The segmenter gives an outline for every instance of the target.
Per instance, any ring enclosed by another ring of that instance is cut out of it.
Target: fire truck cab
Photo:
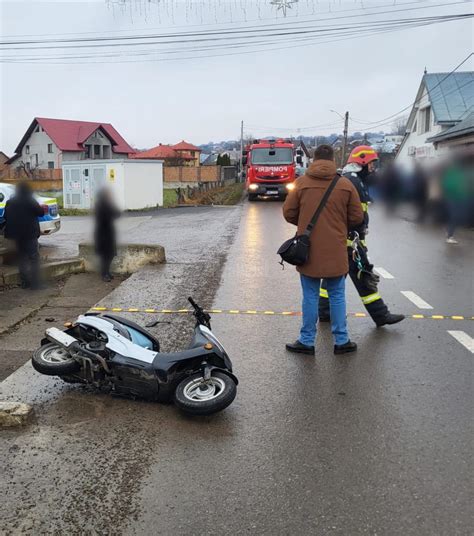
[[[265,140],[254,140],[252,144],[247,145],[244,152],[243,163],[246,167],[246,186],[249,201],[255,200],[260,196],[284,199],[289,191],[294,190],[294,181],[296,177],[296,163],[302,158],[297,155],[295,163],[295,148],[292,140],[278,139],[267,139]]]

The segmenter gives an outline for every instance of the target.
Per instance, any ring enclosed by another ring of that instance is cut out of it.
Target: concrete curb
[[[34,414],[32,406],[23,403],[4,401],[0,401],[0,429],[27,425],[31,420]]]
[[[85,271],[85,264],[82,258],[45,263],[41,265],[41,274],[47,279],[56,278],[76,273],[81,273]],[[17,267],[3,267],[0,271],[0,289],[2,286],[15,285],[21,284],[19,272]]]

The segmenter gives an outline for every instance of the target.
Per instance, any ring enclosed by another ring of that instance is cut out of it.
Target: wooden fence
[[[34,191],[62,191],[63,187],[62,173],[62,169],[51,169],[41,170],[37,169],[31,172],[31,175],[26,174],[23,169],[8,167],[0,172],[0,181],[14,185],[21,181],[27,181]]]

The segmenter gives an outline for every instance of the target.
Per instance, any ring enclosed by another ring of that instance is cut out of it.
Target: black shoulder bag
[[[280,262],[284,267],[283,261],[296,266],[300,266],[306,263],[309,257],[310,235],[323,209],[326,204],[331,193],[339,180],[340,176],[336,175],[328,187],[321,201],[307,227],[304,233],[301,235],[296,234],[293,238],[285,241],[280,247],[277,253],[282,257]]]

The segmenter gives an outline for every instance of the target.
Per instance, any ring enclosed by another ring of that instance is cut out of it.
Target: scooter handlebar
[[[198,322],[199,323],[205,325],[210,328],[210,322],[211,318],[209,314],[202,309],[193,299],[192,297],[188,297],[188,301],[192,306],[194,308],[195,312],[194,314]]]
[[[188,297],[188,300],[189,302],[195,310],[199,310],[200,308],[197,304],[193,299],[192,297]]]

